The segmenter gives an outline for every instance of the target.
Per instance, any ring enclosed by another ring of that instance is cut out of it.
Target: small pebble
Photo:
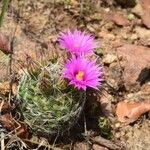
[[[132,20],[136,19],[135,18],[134,14],[129,14],[127,18],[128,18],[128,20],[132,21]]]
[[[120,124],[119,122],[115,124],[115,127],[118,128],[121,126],[121,122]]]
[[[108,54],[104,56],[103,61],[105,64],[110,64],[116,61],[117,61],[117,56],[113,54]]]

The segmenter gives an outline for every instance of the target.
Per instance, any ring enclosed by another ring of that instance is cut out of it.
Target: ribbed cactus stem
[[[31,128],[36,130],[38,132],[43,132],[49,134],[57,133],[58,132],[63,133],[67,130],[72,127],[78,118],[82,110],[85,100],[85,92],[78,91],[78,90],[73,88],[73,87],[68,86],[67,81],[65,81],[62,77],[62,68],[57,61],[55,64],[50,62],[49,65],[45,66],[41,69],[41,71],[37,77],[38,78],[32,78],[30,74],[24,74],[19,84],[18,94],[18,98],[23,100],[22,101],[21,108],[25,120]]]

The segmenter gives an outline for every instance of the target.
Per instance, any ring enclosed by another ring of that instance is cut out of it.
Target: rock
[[[117,56],[114,54],[106,54],[103,59],[103,63],[106,64],[110,64],[116,61],[117,61]]]
[[[131,12],[140,17],[144,14],[143,9],[140,3],[138,3],[131,11]]]
[[[141,95],[142,99],[149,99],[150,101],[150,81],[146,83],[141,87]]]
[[[48,20],[48,16],[41,14],[37,12],[35,13],[34,13],[31,15],[30,16],[28,21],[28,25],[29,27],[34,33],[39,32],[42,30],[43,30],[43,29],[46,24]]]
[[[140,102],[128,103],[124,101],[122,101],[117,104],[116,113],[117,116],[119,121],[122,122],[126,122],[124,123],[129,124],[137,120],[140,116],[149,111],[150,111],[150,101],[146,100],[142,102]]]
[[[144,10],[145,12],[145,10],[149,12],[150,12],[150,1],[148,0],[142,0],[142,6]]]
[[[94,23],[90,24],[87,24],[87,28],[89,31],[94,33],[99,32],[99,25]]]
[[[131,40],[137,40],[138,38],[137,34],[132,34],[130,37]]]
[[[132,13],[136,14],[137,16],[141,17],[142,21],[143,24],[148,28],[150,28],[150,1],[148,0],[142,0],[141,4],[140,2],[132,9]]]
[[[9,93],[10,91],[10,84],[7,80],[6,82],[0,83],[0,90],[1,94],[5,95]]]
[[[148,95],[147,100],[149,96],[149,99],[150,97],[150,95],[149,95],[150,91],[150,81],[148,82],[142,86],[141,91],[142,92],[147,95]]]
[[[135,29],[134,29],[137,35],[140,40],[140,43],[143,45],[150,46],[150,30],[148,30],[148,29],[137,26]]]
[[[128,131],[126,128],[126,135],[124,136],[125,138],[124,137],[125,141],[124,141],[126,144],[126,149],[129,150],[148,150],[150,147],[150,120],[148,120],[148,119],[144,121],[140,124],[139,125],[137,124],[129,128]]]
[[[88,150],[89,148],[87,144],[88,143],[82,142],[78,143],[76,143],[73,148],[73,150]]]
[[[121,127],[121,123],[119,122],[118,121],[115,125],[115,128],[117,128]]]
[[[90,17],[91,20],[89,21],[94,20],[99,20],[97,21],[102,20],[102,14],[100,13],[93,13],[95,14],[91,14]]]
[[[130,13],[132,14],[129,14],[127,18],[129,18],[127,19],[131,21],[135,19],[135,18],[134,14]]]
[[[111,65],[110,63],[109,70],[104,71],[107,72],[106,76],[106,80],[108,84],[116,90],[118,90],[121,85],[122,87],[122,68],[117,64],[119,63],[112,63]]]
[[[145,26],[150,29],[150,0],[143,0],[142,3],[143,1],[142,5],[144,12],[144,14],[142,16],[142,21]]]
[[[150,68],[150,48],[149,48],[142,46],[133,45],[129,44],[126,44],[118,48],[117,49],[118,54],[122,56],[124,61],[121,62],[121,64],[124,68],[123,76],[124,80],[124,81],[126,88],[131,90],[134,86],[136,88],[135,84],[136,85],[142,84],[146,79],[147,79],[149,75],[149,71],[146,71],[146,69],[149,70]]]
[[[107,39],[106,38],[109,40],[113,41],[115,38],[114,34],[108,32],[102,31],[98,33],[98,37],[103,38]]]
[[[0,93],[4,95],[7,95],[10,91],[10,82],[6,81],[1,83],[0,84]],[[17,95],[17,83],[12,83],[12,94]]]
[[[145,26],[150,29],[150,13],[145,12],[143,16],[142,17],[142,21]]]
[[[149,39],[141,38],[138,43],[144,46],[146,46],[150,47],[150,39],[148,38]]]
[[[88,23],[87,28],[90,32],[94,32],[95,30],[92,25],[89,25]]]
[[[130,23],[128,19],[126,18],[121,14],[119,14],[115,12],[112,12],[108,13],[104,15],[104,19],[109,20],[107,21],[111,21],[120,26],[126,26],[130,25]]]
[[[143,38],[148,39],[150,36],[150,30],[140,27],[136,27],[134,30],[137,34],[139,38]]]
[[[105,91],[103,91],[100,98],[98,100],[99,104],[100,102],[101,110],[104,116],[108,117],[110,120],[113,116],[113,111],[111,102],[114,101],[114,97]]]
[[[103,147],[99,145],[95,144],[93,144],[93,150],[109,150],[105,147]]]

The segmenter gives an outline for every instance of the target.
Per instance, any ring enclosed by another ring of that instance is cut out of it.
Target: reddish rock
[[[143,9],[140,3],[138,3],[131,11],[131,12],[140,17],[142,16],[144,12],[143,13]]]
[[[139,26],[137,26],[134,30],[136,35],[137,35],[138,40],[139,38],[139,43],[142,45],[146,46],[150,46],[150,30]]]
[[[150,0],[142,0],[142,6],[144,10],[149,10],[150,12]]]
[[[109,20],[107,21],[111,21],[120,26],[126,26],[130,25],[130,24],[129,20],[122,15],[117,13],[111,12],[109,13],[104,15],[104,19]]]
[[[150,91],[150,83],[148,82],[142,86],[141,90],[145,95],[149,96],[149,100],[150,98],[150,93],[149,95]]]
[[[148,28],[150,28],[150,0],[142,0],[142,5],[144,13],[142,16],[142,21],[144,25]]]
[[[95,144],[93,144],[93,150],[108,150],[108,149],[99,145]]]
[[[145,26],[150,29],[150,13],[145,12],[143,16],[142,17],[142,21]]]
[[[121,61],[121,66],[123,66],[124,67],[123,76],[126,88],[130,88],[136,85],[140,82],[140,83],[145,81],[149,75],[150,63],[150,48],[149,48],[142,46],[133,45],[129,44],[126,44],[118,48],[117,49],[117,53],[123,57],[123,61]]]
[[[89,148],[87,144],[88,143],[82,142],[78,143],[76,143],[73,148],[73,150],[88,150]]]
[[[116,113],[117,116],[119,121],[121,122],[125,122],[127,124],[131,123],[135,121],[143,114],[149,111],[150,111],[150,102],[146,100],[142,102],[130,103],[128,103],[124,101],[120,102],[117,104]]]

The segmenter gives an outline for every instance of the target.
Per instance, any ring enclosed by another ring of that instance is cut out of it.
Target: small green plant
[[[111,127],[110,122],[106,117],[100,117],[98,121],[99,125],[98,123],[99,126],[101,135],[109,139],[113,138],[112,137]]]
[[[71,0],[63,0],[63,1],[65,8],[69,8],[71,4]]]
[[[70,5],[71,1],[72,0],[64,0],[64,3],[68,5]]]
[[[96,48],[98,49],[95,49],[95,53],[98,55],[100,55],[104,53],[104,50],[100,48]]]

